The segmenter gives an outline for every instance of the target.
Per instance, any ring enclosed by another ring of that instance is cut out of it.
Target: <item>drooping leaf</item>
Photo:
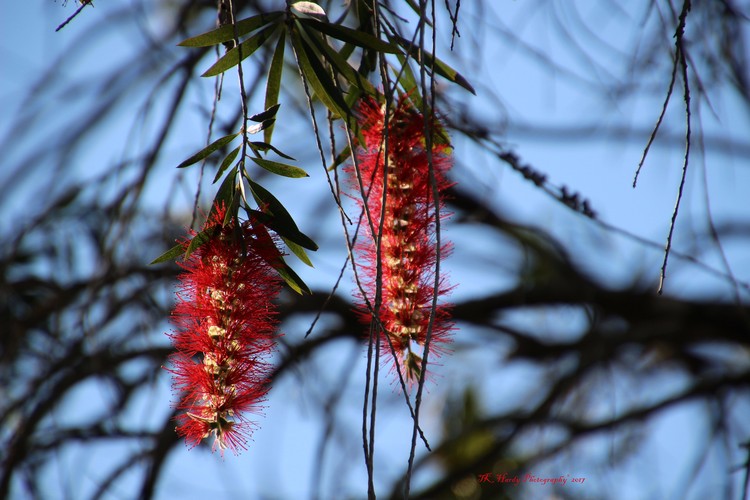
[[[241,146],[239,146],[233,150],[225,157],[220,166],[212,183],[216,183],[221,177],[226,170],[236,158],[240,150]]]
[[[282,30],[271,62],[266,84],[265,103],[265,107],[268,109],[278,105],[278,99],[280,92],[284,58],[285,46],[285,38],[286,30]],[[264,141],[270,144],[274,127],[273,125],[265,129],[264,134]]]
[[[152,261],[149,265],[153,265],[170,261],[174,260],[184,253],[185,249],[183,244],[177,244]]]
[[[309,175],[301,168],[286,164],[265,159],[252,157],[251,160],[268,171],[278,175],[294,178],[308,177]]]
[[[237,211],[238,200],[235,195],[237,175],[240,166],[235,166],[230,171],[225,178],[218,190],[211,207],[208,218],[211,219],[211,218],[218,208],[222,206],[226,208],[227,217],[225,217],[225,224]]]
[[[376,37],[364,32],[346,27],[341,25],[323,22],[315,19],[300,19],[299,22],[305,26],[330,36],[341,41],[353,44],[357,46],[374,50],[383,53],[396,53],[400,52],[397,46],[389,42],[384,41]]]
[[[235,30],[234,26],[229,24],[200,35],[190,38],[179,43],[178,46],[193,47],[207,47],[234,40],[235,34]],[[239,38],[253,31],[279,19],[284,15],[284,12],[279,11],[266,14],[261,14],[236,22],[236,33]]]
[[[295,30],[292,33],[292,42],[296,52],[300,69],[315,93],[316,95],[331,112],[340,117],[345,117],[350,113],[342,95],[340,90],[335,85],[330,75],[325,69],[310,46],[302,40],[299,34]]]
[[[439,59],[434,57],[429,51],[421,51],[419,47],[413,44],[408,40],[397,35],[393,35],[397,42],[419,63],[423,63],[428,70],[434,69],[435,73],[459,85],[476,96],[476,92],[471,84],[459,73],[454,69]]]
[[[346,161],[350,158],[351,154],[351,149],[349,145],[348,145],[335,157],[334,161],[328,168],[329,171],[335,170],[338,166]]]
[[[322,55],[334,69],[355,87],[362,90],[365,93],[371,95],[375,94],[375,90],[371,83],[362,75],[355,70],[341,55],[328,44],[319,33],[303,28],[303,34],[310,43],[311,47],[315,47],[316,55]],[[351,97],[352,102],[359,96],[355,96]]]
[[[263,225],[255,225],[257,230],[256,234],[259,244],[264,246],[269,249],[269,252],[262,252],[258,255],[263,259],[277,271],[280,276],[287,284],[291,288],[297,293],[301,294],[305,293],[310,294],[310,290],[304,282],[289,266],[285,261],[282,254],[276,247],[276,245],[267,230]],[[266,215],[257,211],[247,209],[249,219],[259,221],[257,214]]]
[[[412,102],[417,109],[422,109],[422,100],[417,83],[417,81],[411,67],[406,58],[403,54],[397,54],[397,58],[401,64],[400,68],[394,70],[397,74],[399,79],[399,83],[411,102]]]
[[[204,159],[216,151],[228,144],[240,134],[238,133],[234,133],[220,138],[215,141],[200,151],[178,165],[177,168],[184,168],[194,164]]]
[[[262,112],[251,116],[247,119],[257,122],[262,122],[271,119],[275,118],[275,116],[280,106],[281,105],[277,103],[265,109],[266,110]]]
[[[207,77],[216,76],[240,63],[240,51],[243,60],[251,55],[269,39],[278,28],[278,24],[274,24],[265,28],[230,50],[208,69],[202,76]]]
[[[217,229],[216,224],[205,229],[194,236],[190,242],[186,251],[184,259],[187,260],[194,251],[204,244],[208,242],[215,233]]]
[[[291,288],[300,295],[306,294],[310,295],[312,293],[308,286],[304,282],[295,271],[284,262],[282,261],[284,265],[275,269],[290,288]]]
[[[262,207],[262,212],[259,213],[258,218],[268,227],[281,236],[289,239],[307,249],[316,251],[318,248],[317,244],[310,238],[300,231],[291,216],[279,201],[271,193],[261,186],[250,179],[248,180],[253,194],[258,205]]]
[[[295,243],[287,238],[282,238],[287,246],[292,252],[296,256],[303,262],[310,267],[314,267],[305,250],[303,247]]]
[[[295,161],[297,160],[293,157],[284,153],[277,148],[270,144],[265,142],[259,141],[251,141],[247,144],[255,151],[259,151],[266,152],[270,150],[274,152],[278,155],[284,158],[290,160]]]

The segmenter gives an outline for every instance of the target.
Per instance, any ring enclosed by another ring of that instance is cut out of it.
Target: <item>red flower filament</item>
[[[424,116],[412,107],[406,98],[402,98],[388,120],[387,147],[385,136],[385,110],[374,100],[363,100],[358,108],[360,125],[365,143],[357,153],[358,177],[354,167],[347,167],[353,185],[359,189],[359,177],[363,187],[367,208],[372,224],[364,223],[366,230],[360,235],[356,249],[363,259],[361,267],[365,270],[363,284],[370,307],[375,307],[378,259],[381,267],[381,302],[377,315],[384,331],[380,338],[381,349],[390,354],[393,345],[400,371],[411,385],[419,379],[422,368],[422,352],[426,341],[433,301],[437,255],[435,236],[436,216],[428,153],[426,149]],[[439,355],[445,352],[453,327],[447,305],[441,300],[449,291],[445,276],[439,278],[438,303],[433,319],[430,352]],[[439,194],[451,185],[445,175],[451,164],[448,141],[435,132],[443,129],[433,117],[432,170]],[[364,298],[360,297],[359,309],[362,322],[372,322],[372,314],[365,305]],[[442,259],[449,251],[449,245],[443,245],[439,252]],[[381,250],[378,255],[378,235]],[[441,210],[441,219],[447,214]]]
[[[245,414],[258,411],[267,394],[270,365],[265,361],[275,348],[276,312],[273,302],[281,287],[278,276],[270,264],[279,254],[265,228],[254,228],[248,222],[238,227],[234,220],[222,227],[225,210],[218,210],[203,229],[214,228],[210,240],[198,247],[182,265],[184,272],[180,275],[176,306],[171,319],[177,330],[170,335],[176,350],[170,357],[170,370],[173,374],[173,387],[181,396],[176,408],[184,410],[177,418],[177,432],[191,448],[213,434],[215,438],[213,449],[230,449],[236,453],[245,448],[253,424],[246,419]]]

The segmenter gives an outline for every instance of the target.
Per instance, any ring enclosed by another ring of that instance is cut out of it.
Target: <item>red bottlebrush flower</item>
[[[377,240],[380,231],[381,304],[377,314],[384,330],[380,338],[382,351],[390,354],[392,344],[401,372],[411,385],[418,380],[422,369],[421,353],[426,340],[433,300],[437,256],[435,236],[436,215],[425,137],[425,118],[403,97],[389,116],[387,146],[385,136],[385,109],[374,99],[363,100],[358,107],[358,117],[365,143],[356,154],[359,172],[352,166],[347,167],[352,185],[359,191],[361,181],[366,201],[358,197],[359,204],[367,206],[372,223],[364,222],[366,228],[355,248],[363,260],[365,274],[363,286],[370,306],[374,308],[377,285],[376,279],[378,261]],[[451,289],[441,275],[437,310],[433,320],[430,352],[439,355],[445,352],[453,326],[447,304],[442,299]],[[432,166],[439,194],[451,185],[445,175],[451,164],[448,142],[437,119],[430,117],[434,139],[431,144]],[[362,322],[372,322],[372,313],[367,309],[363,296],[358,305]],[[442,259],[449,251],[449,245],[443,245],[439,252]],[[441,210],[441,219],[447,214]]]
[[[265,228],[252,226],[247,222],[238,226],[234,219],[222,227],[225,211],[219,208],[203,228],[213,230],[209,240],[195,250],[181,266],[185,271],[180,275],[176,306],[171,320],[177,330],[169,334],[177,351],[170,356],[170,370],[173,374],[173,388],[181,395],[177,408],[185,411],[177,417],[177,433],[185,438],[189,446],[195,446],[212,433],[215,437],[213,449],[230,449],[236,453],[244,448],[253,426],[244,415],[257,410],[267,394],[270,365],[265,361],[275,348],[276,310],[273,301],[280,291],[281,283],[271,264],[280,255]]]

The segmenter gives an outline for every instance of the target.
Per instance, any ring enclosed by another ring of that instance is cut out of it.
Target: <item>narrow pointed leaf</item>
[[[328,168],[329,171],[335,170],[338,166],[346,161],[350,158],[351,154],[351,149],[348,144],[335,158],[333,163]]]
[[[259,141],[251,141],[248,143],[255,151],[261,151],[266,152],[270,150],[274,152],[278,155],[284,158],[290,160],[295,161],[297,160],[293,157],[284,153],[277,148],[270,144],[265,142]]]
[[[284,261],[284,266],[275,269],[278,273],[287,284],[291,288],[300,295],[312,293],[310,289],[291,267],[290,267]]]
[[[257,122],[262,122],[271,119],[275,118],[275,116],[280,106],[281,105],[277,103],[269,107],[264,111],[251,116],[247,119]]]
[[[227,175],[219,188],[213,201],[209,215],[209,219],[210,219],[219,206],[224,206],[227,210],[227,216],[236,213],[236,206],[237,202],[235,194],[236,188],[236,178],[238,171],[238,166],[234,166]]]
[[[259,217],[264,224],[281,236],[289,239],[309,250],[317,251],[318,247],[315,242],[299,230],[291,216],[279,201],[273,195],[260,185],[249,179],[248,179],[252,192],[258,203],[264,209]]]
[[[293,32],[293,43],[298,59],[299,66],[308,82],[317,96],[325,106],[336,115],[342,117],[346,117],[348,108],[339,89],[335,85],[330,76],[317,58],[314,52],[300,37],[297,33]]]
[[[222,162],[212,183],[216,183],[221,177],[226,170],[236,158],[240,149],[240,145],[238,147],[231,151],[225,158]]]
[[[410,65],[407,61],[406,56],[398,53],[397,58],[401,64],[401,67],[393,70],[400,74],[399,81],[405,93],[417,109],[422,109],[422,99],[418,88],[417,81]]]
[[[295,243],[287,238],[282,238],[285,243],[292,253],[300,259],[304,263],[310,267],[314,267],[305,250],[303,247]]]
[[[319,33],[309,31],[305,29],[306,33],[303,33],[315,48],[317,53],[321,55],[334,67],[336,71],[354,86],[366,93],[371,95],[375,94],[375,90],[373,86],[364,76],[359,73],[336,51],[327,43]],[[350,96],[353,102],[359,96]]]
[[[251,55],[270,38],[278,27],[275,23],[265,28],[243,42],[238,46],[231,49],[202,75],[204,77],[209,77],[218,75],[240,63],[240,59],[239,55],[241,50],[243,60]]]
[[[239,135],[239,133],[235,133],[220,138],[215,141],[194,155],[184,161],[177,166],[177,168],[184,168],[194,164],[204,159],[216,151],[228,144]]]
[[[185,249],[182,244],[177,244],[151,262],[150,265],[153,265],[170,261],[174,260],[178,257],[184,253]]]
[[[234,26],[230,24],[197,36],[190,38],[179,43],[178,45],[188,47],[207,47],[234,40],[235,34]],[[236,22],[236,28],[237,36],[241,37],[255,30],[281,18],[284,12],[272,12],[267,14],[261,14]]]
[[[215,233],[217,226],[212,226],[195,235],[190,242],[186,251],[184,259],[188,259],[192,253],[204,244],[208,242]]]
[[[341,41],[353,44],[357,46],[374,50],[383,53],[396,53],[400,52],[397,46],[391,43],[382,40],[365,32],[353,29],[340,25],[322,22],[315,19],[299,19],[300,23],[323,33]]]
[[[278,105],[278,100],[280,92],[284,61],[286,30],[282,30],[270,65],[266,86],[265,101],[265,107],[268,109]],[[274,126],[273,125],[265,129],[264,134],[264,141],[270,144]]]
[[[251,160],[268,171],[282,176],[294,178],[308,177],[309,175],[301,168],[286,164],[265,159],[250,157]]]
[[[399,44],[413,56],[417,62],[424,63],[427,69],[433,68],[435,73],[459,85],[476,96],[476,92],[471,84],[459,73],[454,69],[427,51],[421,51],[418,46],[414,45],[408,40],[397,35],[394,35]],[[424,57],[421,57],[423,53]]]

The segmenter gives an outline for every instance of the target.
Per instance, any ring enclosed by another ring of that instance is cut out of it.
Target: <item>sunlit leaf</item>
[[[230,24],[183,41],[177,45],[189,47],[207,47],[234,40],[235,36],[235,30],[234,26]],[[279,11],[266,14],[261,14],[236,22],[236,33],[237,37],[241,37],[248,33],[279,19],[285,14]]]
[[[327,22],[327,15],[323,8],[314,2],[304,1],[298,1],[290,5],[291,9],[296,16],[302,18],[306,18],[326,20]]]
[[[276,120],[272,118],[264,121],[256,125],[251,126],[246,129],[246,134],[251,135],[259,132],[271,126]]]
[[[310,267],[314,267],[305,250],[303,247],[295,243],[287,238],[282,238],[285,243],[292,253],[296,256],[303,262]]]
[[[310,289],[291,267],[289,267],[284,261],[282,267],[277,267],[276,270],[289,287],[300,295],[312,293]]]
[[[278,175],[294,178],[308,177],[308,174],[301,168],[286,164],[265,159],[252,157],[251,160],[268,171]]]
[[[220,138],[215,141],[194,155],[184,161],[177,166],[177,168],[184,168],[200,161],[204,159],[216,151],[228,144],[240,134],[238,133],[234,133]]]
[[[243,60],[251,55],[269,39],[278,28],[278,23],[265,28],[243,42],[238,46],[231,49],[202,75],[204,77],[209,77],[218,75],[240,63],[240,51]]]

